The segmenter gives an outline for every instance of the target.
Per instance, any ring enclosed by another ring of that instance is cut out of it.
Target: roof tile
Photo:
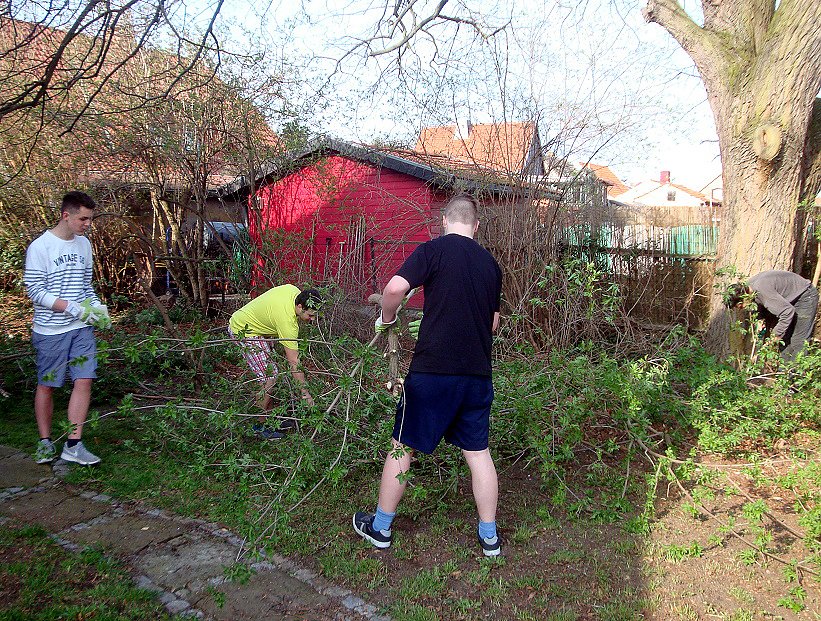
[[[608,186],[608,196],[612,198],[621,195],[630,188],[616,176],[608,166],[589,162],[579,164],[584,168],[588,168],[602,181]]]
[[[521,172],[525,167],[534,138],[535,124],[531,122],[469,125],[468,137],[461,136],[457,125],[452,125],[423,128],[414,151],[430,156],[445,156],[452,162],[461,162],[511,173]]]

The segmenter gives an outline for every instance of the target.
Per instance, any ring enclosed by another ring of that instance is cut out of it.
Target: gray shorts
[[[96,379],[97,360],[96,355],[96,343],[93,326],[86,327],[55,335],[45,335],[32,332],[32,343],[36,352],[36,362],[39,385],[54,387],[63,386],[67,369],[73,382],[78,379]]]

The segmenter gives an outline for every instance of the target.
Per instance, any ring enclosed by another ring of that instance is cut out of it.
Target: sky
[[[301,78],[290,97],[304,103],[310,129],[352,141],[397,140],[411,144],[423,125],[452,124],[457,117],[477,122],[524,119],[537,112],[542,140],[575,161],[587,160],[609,165],[625,182],[658,179],[661,170],[670,170],[674,182],[699,190],[720,174],[717,137],[704,89],[689,58],[659,25],[645,23],[640,11],[644,3],[630,0],[587,0],[567,3],[514,0],[452,1],[445,6],[450,15],[481,20],[490,28],[506,26],[498,35],[485,40],[464,24],[456,29],[452,23],[436,26],[431,39],[419,34],[408,51],[371,58],[356,44],[374,33],[385,8],[375,0],[274,0],[263,4],[226,3],[221,17],[232,32],[230,44],[241,45],[242,38],[258,37],[268,46],[270,59],[286,65]],[[436,3],[420,0],[414,5],[420,12]],[[695,14],[698,3],[685,0],[685,8]],[[315,97],[322,84],[322,100]]]

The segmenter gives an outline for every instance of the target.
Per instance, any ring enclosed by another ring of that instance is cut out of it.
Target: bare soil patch
[[[468,481],[460,481],[459,489],[437,506],[414,516],[400,513],[394,525],[394,546],[388,551],[377,551],[358,539],[351,529],[337,537],[340,545],[352,545],[352,568],[326,567],[320,549],[315,557],[304,559],[352,588],[369,591],[368,600],[392,610],[399,619],[439,619],[446,621],[473,619],[570,619],[589,620],[644,619],[651,621],[718,619],[741,621],[748,619],[817,620],[821,605],[821,583],[812,575],[766,557],[721,527],[729,523],[739,535],[753,543],[762,531],[772,536],[765,549],[789,563],[802,562],[809,570],[818,571],[817,563],[805,562],[813,555],[809,543],[795,535],[803,532],[790,499],[773,486],[758,487],[729,462],[716,460],[741,485],[743,493],[721,476],[713,485],[716,495],[704,505],[716,518],[707,517],[692,509],[692,500],[675,488],[661,489],[649,535],[630,533],[630,513],[611,523],[597,518],[589,511],[574,513],[553,505],[547,488],[536,473],[514,466],[500,473],[501,501],[498,520],[504,543],[504,558],[497,563],[482,558],[474,538],[475,514]],[[759,499],[766,501],[770,516],[754,523],[744,518],[744,506]],[[568,481],[569,488],[584,489],[581,471]],[[784,469],[791,460],[773,457],[771,467]],[[633,497],[630,504],[637,507],[642,499]]]

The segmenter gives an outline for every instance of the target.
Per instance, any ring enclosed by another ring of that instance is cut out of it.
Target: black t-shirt
[[[424,313],[415,350],[410,366],[410,371],[444,374],[491,376],[491,362],[492,324],[495,312],[500,309],[501,281],[501,270],[492,255],[471,238],[456,234],[448,234],[425,243],[418,247],[396,273],[407,280],[412,288],[424,286]]]

